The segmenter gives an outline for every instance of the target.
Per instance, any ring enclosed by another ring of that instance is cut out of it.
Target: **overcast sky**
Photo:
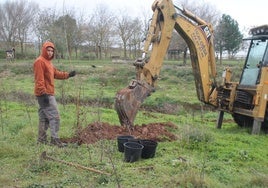
[[[238,22],[241,27],[250,27],[255,26],[264,25],[268,24],[267,13],[268,1],[266,0],[205,0],[205,2],[209,2],[211,4],[216,6],[219,11],[223,14],[224,13],[229,15]]]
[[[44,1],[36,0],[27,0],[32,1],[39,3],[40,8],[55,8],[63,11],[63,7],[66,9],[73,9],[77,12],[82,13],[88,15],[92,14],[97,5],[103,4],[107,6],[112,12],[119,13],[126,12],[134,17],[138,16],[146,11],[150,16],[152,13],[151,6],[154,0],[42,0]],[[224,13],[229,15],[239,23],[240,28],[247,29],[259,25],[268,24],[267,15],[268,0],[196,0],[193,2],[204,3],[208,3],[215,7],[222,14]],[[173,0],[174,4],[179,5],[179,0]],[[1,4],[7,0],[0,0]]]

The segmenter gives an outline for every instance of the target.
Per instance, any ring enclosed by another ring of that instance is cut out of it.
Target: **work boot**
[[[39,124],[38,131],[38,135],[37,144],[46,144],[48,143],[47,139],[47,135],[46,132],[49,126],[48,122],[44,122],[40,121]]]
[[[55,138],[51,137],[51,140],[50,145],[54,145],[59,147],[60,148],[65,147],[68,145],[65,143],[61,142],[59,138]]]
[[[40,139],[42,138],[38,138],[37,143],[38,144],[46,144],[44,145],[48,144],[47,138],[46,137],[44,138]]]

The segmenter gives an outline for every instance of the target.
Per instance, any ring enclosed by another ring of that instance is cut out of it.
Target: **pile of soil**
[[[165,123],[158,123],[144,124],[140,126],[137,125],[130,129],[126,127],[114,125],[111,125],[107,123],[99,122],[95,122],[82,129],[78,129],[76,134],[77,135],[72,138],[62,140],[65,142],[81,144],[91,144],[96,142],[100,140],[113,140],[117,139],[117,136],[124,135],[131,135],[138,139],[148,139],[160,142],[163,141],[172,141],[176,139],[176,138],[177,137],[168,130],[176,129],[176,125],[173,125],[175,124],[169,122]]]

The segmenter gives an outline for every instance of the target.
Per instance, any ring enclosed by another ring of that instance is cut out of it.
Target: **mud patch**
[[[62,141],[70,143],[76,143],[80,145],[83,144],[91,144],[96,142],[100,140],[113,140],[117,139],[117,136],[122,135],[131,135],[139,139],[148,139],[160,142],[163,141],[172,141],[177,139],[176,135],[175,135],[169,131],[176,129],[176,125],[172,123],[169,122],[165,123],[158,123],[144,124],[140,126],[136,125],[133,129],[134,130],[129,130],[128,128],[120,126],[112,125],[108,123],[99,122],[95,122],[95,123],[90,124],[86,127],[77,131],[76,135],[72,138],[70,138],[62,139]]]

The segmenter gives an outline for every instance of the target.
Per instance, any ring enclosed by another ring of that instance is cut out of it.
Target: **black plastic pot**
[[[156,149],[158,144],[156,144],[158,143],[152,140],[140,140],[140,142],[144,147],[142,151],[142,153],[141,157],[145,159],[152,158],[155,156]]]
[[[138,143],[132,142],[127,142],[125,143],[124,144],[124,161],[127,162],[134,162],[140,160],[143,148],[144,148],[144,146]]]
[[[140,139],[132,138],[128,139],[128,142],[133,142],[141,144],[140,143]]]
[[[123,136],[119,136],[117,137],[118,151],[120,152],[124,152],[124,145],[122,145],[126,142],[128,142],[128,139],[134,139],[134,137],[130,135],[121,135]]]

